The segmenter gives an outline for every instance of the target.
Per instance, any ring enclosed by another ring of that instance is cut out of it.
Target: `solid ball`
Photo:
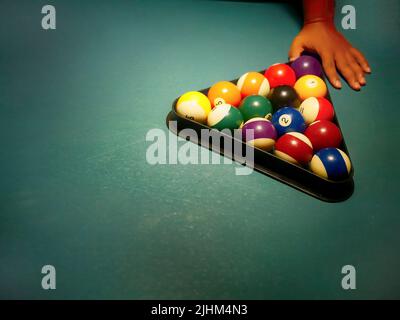
[[[273,114],[272,118],[272,122],[276,129],[279,136],[289,132],[302,132],[306,129],[306,125],[304,120],[300,112],[293,108],[289,107],[285,107],[280,109],[275,113]]]
[[[293,87],[285,85],[281,86],[279,86],[273,89],[270,94],[269,98],[273,106],[274,110],[278,110],[279,108],[286,107],[295,107],[297,108],[300,104],[299,97],[297,93]]]
[[[214,128],[218,130],[228,129],[232,130],[240,128],[243,123],[243,118],[241,112],[236,108],[228,104],[221,104],[223,105],[218,105],[214,108],[210,112],[207,119],[207,123],[209,127]]]
[[[234,84],[230,82],[226,81],[222,81],[215,84],[209,89],[208,93],[208,97],[211,103],[212,107],[222,104],[229,104],[236,107],[238,106],[241,100],[241,94],[239,88]]]
[[[331,147],[335,148],[339,147],[342,141],[342,135],[339,128],[333,123],[329,121],[325,120],[319,120],[314,122],[306,129],[305,134],[311,142],[315,151],[317,151],[324,148]]]
[[[261,149],[266,151],[270,151],[274,146],[277,135],[276,131],[272,123],[268,120],[264,118],[254,118],[249,120],[243,125],[242,130],[242,134],[243,140],[253,146]]]
[[[265,77],[265,76],[257,72],[248,72],[241,76],[237,82],[237,86],[241,92],[242,97],[244,98],[250,95],[261,95],[266,97],[270,91],[270,87],[269,82]]]
[[[279,63],[271,66],[266,70],[264,75],[268,80],[271,88],[273,88],[284,85],[293,86],[295,86],[294,85],[296,81],[296,75],[294,71],[291,67],[286,64]]]
[[[311,161],[310,166],[311,171],[320,176],[324,178],[334,180],[338,180],[345,179],[349,174],[351,170],[351,162],[349,158],[342,150],[335,148],[324,148],[317,152],[313,157]]]
[[[304,135],[300,133],[296,132],[291,132],[286,134],[279,138],[275,145],[275,150],[274,152],[276,156],[289,162],[295,164],[305,165],[312,159],[313,153],[313,148],[311,143],[309,139]]]
[[[294,87],[299,96],[301,100],[304,100],[310,97],[324,97],[327,93],[327,87],[324,81],[320,78],[316,76],[312,75],[305,75],[298,79]]]
[[[334,109],[331,103],[325,98],[320,98],[310,97],[303,101],[300,106],[299,109],[303,116],[307,125],[313,122],[320,120],[327,120],[329,121],[333,119],[334,115]]]
[[[295,73],[297,78],[299,78],[305,75],[314,75],[320,77],[322,77],[323,73],[323,70],[321,65],[319,61],[315,58],[311,56],[306,55],[302,55],[304,56],[301,56],[291,63],[291,67],[294,71]]]
[[[179,115],[198,122],[205,123],[207,119],[207,117],[211,110],[211,105],[209,100],[205,94],[198,92],[193,91],[183,94],[178,100],[176,106],[176,110]]]
[[[271,102],[263,96],[257,95],[251,95],[242,100],[241,104],[239,105],[239,109],[243,116],[245,122],[252,118],[260,117],[262,118],[271,119],[273,110]]]

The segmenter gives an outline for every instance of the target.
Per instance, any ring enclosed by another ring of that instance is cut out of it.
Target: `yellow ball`
[[[205,123],[207,119],[207,117],[211,110],[211,104],[207,96],[200,92],[193,91],[185,93],[181,96],[177,102],[176,106],[176,110],[179,115],[198,122]]]
[[[324,81],[320,77],[313,75],[306,75],[299,78],[296,82],[294,87],[299,96],[302,101],[310,97],[324,97],[327,93],[327,87]]]

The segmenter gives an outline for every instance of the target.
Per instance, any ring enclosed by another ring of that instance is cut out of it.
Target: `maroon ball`
[[[310,125],[306,130],[304,134],[308,137],[312,144],[315,151],[317,151],[321,149],[330,147],[334,148],[338,148],[342,141],[342,135],[339,128],[333,123],[329,121],[325,120],[320,120],[310,124]]]

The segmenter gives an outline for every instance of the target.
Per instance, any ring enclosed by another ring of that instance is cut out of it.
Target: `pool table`
[[[400,76],[400,2],[395,0],[375,1],[351,0],[357,11],[357,29],[342,31],[340,8],[348,2],[337,1],[337,24],[346,37],[367,56],[373,70],[366,87],[357,93],[345,86],[339,91],[330,87],[330,92],[354,166],[354,193],[348,200],[338,203],[323,202],[257,172],[244,176],[235,175],[236,163],[216,165],[150,164],[145,156],[150,145],[145,136],[152,129],[162,130],[168,136],[165,118],[175,98],[187,91],[205,88],[217,81],[234,79],[249,70],[261,70],[276,62],[285,62],[291,41],[301,27],[301,15],[294,5],[284,2],[220,1],[59,1],[50,1],[56,9],[56,30],[43,30],[41,26],[43,0],[4,0],[0,12],[0,299],[363,299],[400,298],[400,210],[399,202]],[[341,285],[344,265],[353,265],[357,272],[356,290],[344,290]],[[57,290],[44,290],[41,284],[45,264],[56,268]]]

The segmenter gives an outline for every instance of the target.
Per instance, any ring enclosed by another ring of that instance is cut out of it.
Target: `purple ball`
[[[292,68],[295,72],[297,78],[299,78],[305,75],[315,75],[321,78],[323,74],[323,70],[321,65],[319,61],[315,58],[311,56],[304,55],[302,56],[301,56],[291,63]]]
[[[275,128],[272,123],[268,120],[263,118],[254,118],[247,121],[242,128],[242,139],[246,142],[253,146],[261,149],[266,151],[270,151],[273,147],[275,143],[277,137],[277,133]],[[254,137],[252,140],[251,138],[247,139],[246,134],[249,130],[253,130]]]

